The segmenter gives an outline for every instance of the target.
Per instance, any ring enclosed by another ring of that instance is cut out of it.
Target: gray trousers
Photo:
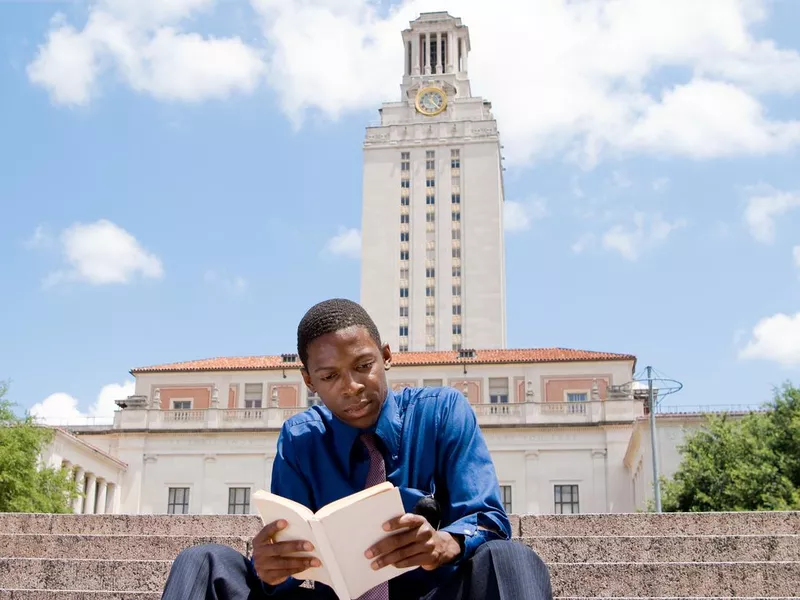
[[[390,581],[390,600],[552,600],[551,582],[546,565],[532,550],[521,544],[511,541],[490,541],[479,546],[472,558],[463,562],[452,574],[433,590],[426,590],[423,594],[403,584],[402,577]],[[250,560],[232,548],[216,544],[207,544],[187,548],[179,554],[173,564],[161,600],[264,600],[269,597],[290,600],[337,600],[330,588],[317,589],[297,588],[284,593],[267,596]]]

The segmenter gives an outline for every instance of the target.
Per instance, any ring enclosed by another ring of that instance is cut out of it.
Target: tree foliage
[[[71,479],[67,470],[48,467],[41,462],[41,454],[52,441],[55,433],[51,428],[38,426],[30,415],[20,418],[13,411],[15,404],[5,397],[9,387],[5,383],[0,381],[0,512],[15,512],[64,513],[71,512],[71,500],[77,497],[76,485]]]
[[[763,411],[751,413],[742,418],[733,418],[727,415],[710,416],[705,427],[689,433],[681,447],[682,461],[672,478],[664,481],[662,489],[662,507],[664,511],[677,512],[773,510],[800,509],[800,390],[786,383],[764,407]]]

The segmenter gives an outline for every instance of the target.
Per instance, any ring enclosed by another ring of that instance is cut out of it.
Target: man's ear
[[[389,370],[391,368],[392,360],[392,356],[389,344],[384,344],[381,350],[382,356],[384,363],[385,370]]]
[[[316,393],[316,391],[311,383],[309,374],[305,367],[301,367],[301,374],[303,379],[306,386],[312,393]]]

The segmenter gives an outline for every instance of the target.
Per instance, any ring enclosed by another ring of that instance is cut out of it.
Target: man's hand
[[[377,558],[371,563],[374,570],[390,565],[400,568],[418,566],[430,571],[450,562],[462,552],[458,543],[449,533],[435,530],[424,517],[414,514],[406,514],[384,524],[384,531],[391,532],[407,528],[408,530],[385,538],[366,551],[365,556],[370,559]]]
[[[288,526],[285,520],[279,520],[266,525],[253,539],[253,549],[254,565],[259,578],[266,583],[272,585],[277,585],[285,581],[291,576],[301,572],[311,567],[318,567],[322,564],[318,559],[311,557],[290,557],[292,553],[313,551],[313,545],[307,541],[298,541],[276,542],[273,539],[276,533]]]

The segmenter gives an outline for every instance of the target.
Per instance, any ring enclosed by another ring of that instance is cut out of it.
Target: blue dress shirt
[[[451,387],[436,388],[409,388],[388,394],[376,424],[371,430],[375,433],[386,464],[387,480],[399,488],[406,512],[411,512],[422,497],[434,494],[441,507],[441,530],[464,537],[464,553],[455,561],[431,572],[420,569],[411,570],[397,578],[399,584],[407,584],[421,593],[433,588],[461,562],[471,557],[479,545],[491,539],[510,539],[510,524],[501,502],[499,486],[493,463],[473,410],[463,395]],[[277,454],[273,465],[272,492],[300,503],[315,511],[329,503],[364,489],[369,466],[369,457],[362,443],[356,443],[362,431],[339,421],[325,406],[314,406],[286,421],[279,436]],[[291,579],[278,586],[263,586],[269,595],[300,583]]]

